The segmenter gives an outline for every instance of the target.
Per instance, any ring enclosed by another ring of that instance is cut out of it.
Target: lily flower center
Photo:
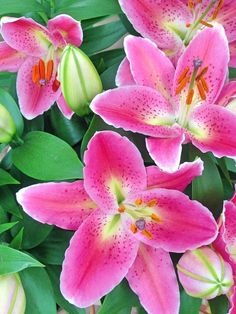
[[[154,208],[157,204],[157,200],[155,199],[149,201],[145,203],[142,199],[139,199],[135,200],[134,204],[121,204],[119,208],[118,207],[118,212],[121,214],[125,213],[129,215],[132,219],[132,221],[130,225],[130,229],[134,234],[138,232],[142,233],[141,234],[149,239],[152,239],[153,237],[152,233],[148,230],[148,223],[151,222],[160,223],[161,221],[160,217],[154,212]]]

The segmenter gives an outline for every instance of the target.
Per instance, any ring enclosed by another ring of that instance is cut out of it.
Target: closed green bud
[[[14,122],[10,114],[5,107],[1,104],[0,105],[0,143],[7,143],[11,142],[13,136],[15,135],[16,131],[16,127]]]
[[[60,64],[59,71],[59,77],[61,85],[61,89],[64,97],[69,107],[76,113],[80,116],[84,116],[90,112],[89,105],[92,99],[103,90],[101,81],[98,73],[95,67],[89,58],[79,49],[71,45],[67,45],[63,52]]]
[[[24,291],[21,282],[20,278],[18,274],[11,274],[9,275],[4,275],[0,276],[0,313],[3,314],[24,314],[25,312],[26,304],[26,300]]]

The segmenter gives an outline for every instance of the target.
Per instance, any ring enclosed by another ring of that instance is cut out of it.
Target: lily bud
[[[16,132],[16,127],[14,122],[10,114],[5,107],[1,104],[0,105],[0,143],[9,143]]]
[[[92,99],[103,90],[101,81],[98,73],[95,67],[89,58],[79,49],[71,45],[67,45],[63,52],[59,68],[59,81],[60,79],[62,93],[69,107],[76,113],[80,116],[84,116],[90,112],[89,105]]]
[[[192,251],[188,251],[181,257],[177,266],[178,271],[179,279],[186,292],[190,295],[194,297],[200,298],[211,299],[222,294],[227,294],[233,284],[233,276],[231,266],[226,262],[225,262],[221,256],[213,250],[207,247],[203,247]]]
[[[11,313],[18,314],[22,314],[25,312],[26,304],[26,300],[24,291],[21,282],[20,278],[18,274],[11,274],[9,275],[4,275],[0,276],[0,313],[5,314]]]

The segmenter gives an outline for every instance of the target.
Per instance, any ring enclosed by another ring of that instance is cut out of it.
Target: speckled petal
[[[61,14],[48,21],[48,29],[50,33],[52,40],[56,46],[64,46],[67,44],[72,44],[78,47],[81,45],[83,38],[83,33],[81,25],[82,24],[78,21],[77,21],[68,15],[64,14]]]
[[[120,203],[131,193],[135,193],[146,188],[146,172],[142,158],[140,153],[133,143],[130,142],[126,137],[122,137],[117,133],[109,131],[97,132],[94,137],[89,141],[88,149],[85,153],[84,158],[85,165],[84,172],[84,180],[86,190],[92,199],[97,203],[100,208],[106,212],[117,212]]]
[[[140,85],[148,86],[157,90],[161,93],[165,99],[171,100],[171,92],[173,84],[173,80],[175,69],[173,65],[169,59],[165,55],[162,51],[160,51],[154,43],[147,39],[142,38],[129,35],[125,38],[124,43],[125,51],[130,64],[131,71],[133,75],[135,82]]]
[[[61,291],[65,298],[71,303],[79,307],[86,307],[93,304],[103,296],[111,291],[126,275],[136,256],[138,248],[138,243],[131,234],[125,231],[118,220],[112,229],[110,225],[115,216],[105,216],[99,211],[93,213],[81,226],[72,239],[69,247],[66,252],[61,277]]]
[[[71,119],[71,118],[74,113],[67,104],[62,94],[61,95],[57,100],[57,104],[59,108],[62,113],[66,118]]]
[[[196,177],[201,175],[203,170],[203,161],[199,158],[192,162],[186,162],[180,165],[179,169],[172,173],[170,173],[163,171],[157,166],[150,166],[145,169],[147,169],[148,189],[157,188],[163,188],[176,190],[183,191],[192,181]]]
[[[175,93],[178,85],[178,81],[181,75],[188,66],[189,68],[189,75],[191,76],[194,70],[194,60],[198,60],[202,61],[202,66],[197,70],[199,75],[204,68],[208,67],[208,70],[204,77],[208,85],[209,91],[206,95],[206,100],[203,102],[199,95],[196,84],[195,85],[195,95],[193,101],[194,102],[208,103],[213,104],[219,95],[224,84],[228,71],[229,53],[228,42],[223,27],[220,25],[216,25],[212,28],[206,28],[198,33],[197,34],[190,43],[183,54],[180,58],[177,65],[174,81],[174,87],[173,92]],[[189,87],[188,83],[179,95],[180,101],[186,103],[187,95]]]
[[[231,98],[236,98],[236,81],[231,81],[225,85],[224,86],[216,102],[217,105],[226,106],[230,102]]]
[[[166,101],[158,92],[151,88],[144,86],[139,86],[125,86],[110,90],[107,91],[95,97],[90,106],[92,110],[103,118],[105,122],[116,127],[121,127],[128,130],[151,136],[169,137],[177,133],[171,126],[175,123],[175,118],[173,109],[169,102]]]
[[[131,72],[130,65],[130,64],[126,56],[122,61],[118,68],[115,81],[117,86],[130,85],[134,85],[136,84],[133,78],[133,76]]]
[[[160,247],[166,251],[175,252],[183,252],[189,249],[193,249],[210,243],[217,237],[217,226],[213,216],[209,210],[198,202],[190,200],[184,193],[178,191],[158,188],[146,191],[133,196],[133,199],[142,199],[143,204],[156,200],[156,205],[151,206],[150,211],[155,214],[159,219],[159,221],[151,220],[146,220],[146,230],[152,234],[152,239],[150,239],[139,232],[135,234],[138,240],[155,247]]]
[[[17,91],[19,102],[21,112],[26,119],[32,119],[42,114],[50,108],[53,104],[59,97],[61,92],[59,88],[57,92],[53,92],[52,87],[53,82],[52,80],[45,86],[39,86],[33,83],[32,78],[32,69],[34,65],[38,63],[39,59],[32,57],[28,57],[26,61],[23,63],[18,72],[17,79]]]
[[[148,313],[157,314],[179,314],[179,293],[178,286],[174,269],[172,262],[168,253],[161,249],[154,248],[146,245],[141,244],[137,256],[126,277],[132,290],[137,294],[141,303]]]
[[[176,129],[180,131],[179,132],[175,137],[163,138],[148,138],[146,141],[147,149],[150,155],[155,162],[158,167],[167,172],[174,172],[178,169],[180,162],[181,155],[182,149],[182,145],[185,139],[184,133],[183,133],[181,129]]]
[[[0,42],[0,71],[17,72],[19,68],[25,60],[26,59],[26,55],[25,54],[14,49],[4,42]]]
[[[226,250],[231,260],[235,265],[236,267],[236,204],[231,201],[226,201],[224,204],[224,213],[223,211],[224,219],[224,231],[222,235],[224,241],[226,245]]]
[[[22,189],[17,193],[17,200],[21,205],[26,213],[34,219],[43,223],[52,224],[64,229],[73,230],[77,230],[80,225],[92,212],[96,207],[95,203],[90,199],[83,186],[83,181],[76,181],[72,183],[67,182],[53,183],[45,183],[33,185]]]
[[[236,40],[234,41],[229,44],[230,54],[230,59],[229,66],[235,68],[236,68]]]
[[[219,12],[217,19],[217,23],[218,22],[223,25],[224,28],[226,32],[227,37],[229,42],[236,40],[236,18],[235,20],[236,13],[236,9],[235,2],[233,1],[224,1],[224,5],[223,6]]]
[[[188,127],[192,134],[191,135],[192,143],[203,152],[212,152],[215,156],[220,158],[224,156],[232,157],[236,157],[236,115],[225,108],[220,106],[214,105],[202,105],[195,108],[190,118]]]
[[[47,53],[49,47],[51,43],[49,37],[49,33],[47,29],[30,18],[21,17],[20,19],[14,18],[3,18],[1,21],[1,35],[8,45],[17,50],[31,56],[39,57]]]

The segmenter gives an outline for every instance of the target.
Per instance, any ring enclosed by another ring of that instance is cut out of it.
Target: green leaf
[[[24,139],[24,144],[13,149],[13,163],[20,171],[33,178],[44,181],[72,179],[82,178],[83,166],[72,147],[62,140],[46,132],[34,131],[29,133],[28,133]]]
[[[101,78],[104,89],[105,90],[109,89],[114,88],[116,87],[115,80],[116,74],[120,64],[120,62],[113,64],[112,66],[107,69],[101,74]]]
[[[56,0],[56,6],[55,15],[62,14],[68,14],[72,16],[74,18],[78,20],[90,19],[93,18],[108,15],[112,15],[121,13],[121,10],[117,0],[61,0]]]
[[[235,160],[234,160],[230,158],[224,157],[225,162],[228,170],[231,172],[236,173],[236,165]]]
[[[180,310],[179,314],[199,314],[199,312],[202,301],[201,299],[192,297],[185,293],[185,291],[182,291],[181,294],[180,306]]]
[[[13,119],[16,126],[17,132],[18,135],[21,136],[23,132],[24,125],[23,123],[23,119],[21,115],[20,111],[15,101],[9,93],[2,89],[0,89],[0,104],[1,104],[8,110],[11,115],[12,119]],[[1,10],[1,0],[0,1],[0,12]],[[6,7],[5,3],[2,7]]]
[[[21,228],[19,232],[16,235],[12,241],[11,240],[10,247],[11,247],[15,249],[20,249],[22,245],[24,230],[24,228]]]
[[[61,267],[57,266],[47,266],[47,269],[46,269],[53,285],[54,292],[57,304],[66,311],[71,314],[84,314],[86,313],[85,309],[81,309],[71,304],[66,300],[64,298],[61,293],[59,288],[60,284],[60,279]]]
[[[20,182],[15,179],[6,171],[0,168],[0,186],[11,184],[19,184]]]
[[[82,46],[81,44],[81,48],[86,54],[90,55],[102,50],[111,46],[119,40],[126,32],[126,30],[124,26],[121,21],[114,21],[116,22],[111,22],[106,24],[94,27],[90,29],[84,31],[84,38]]]
[[[208,301],[210,305],[211,313],[214,314],[226,314],[228,313],[229,305],[227,297],[224,295],[222,295],[220,296]]]
[[[7,0],[7,4],[5,0],[0,0],[0,15],[5,15],[8,13],[14,13],[21,14],[32,11],[38,12],[36,11],[43,11],[43,9],[41,5],[35,0],[26,0],[22,1],[12,0]]]
[[[9,230],[18,223],[17,220],[16,222],[6,223],[0,224],[0,234],[1,234],[6,231]],[[0,209],[1,211],[1,207]]]
[[[219,217],[221,213],[223,204],[224,195],[224,191],[222,181],[217,167],[213,160],[209,154],[204,154],[192,147],[191,148],[192,161],[196,156],[200,157],[204,163],[204,170],[202,176],[197,177],[192,183],[192,195],[193,199],[200,201],[204,205],[210,209],[213,213],[215,217]]]
[[[38,269],[27,269],[21,272],[20,276],[22,283],[26,296],[26,309],[25,314],[56,314],[57,312],[56,308],[56,304],[52,287],[51,282],[45,269],[40,268]]]
[[[29,267],[43,267],[43,264],[42,264],[30,256],[24,253],[4,245],[0,245],[0,257],[1,255],[0,264],[0,275],[5,274],[14,273]]]
[[[229,77],[232,78],[236,78],[236,68],[229,68]]]
[[[5,211],[14,215],[19,218],[23,218],[22,217],[19,206],[16,202],[15,196],[11,190],[6,186],[0,188],[0,203],[2,207],[4,210]]]
[[[123,314],[130,313],[133,306],[137,306],[139,309],[141,306],[137,296],[135,295],[129,287],[126,281],[124,280],[106,296],[101,308],[99,309],[98,314],[116,314],[121,313]],[[142,313],[147,313],[143,310],[142,308]]]

